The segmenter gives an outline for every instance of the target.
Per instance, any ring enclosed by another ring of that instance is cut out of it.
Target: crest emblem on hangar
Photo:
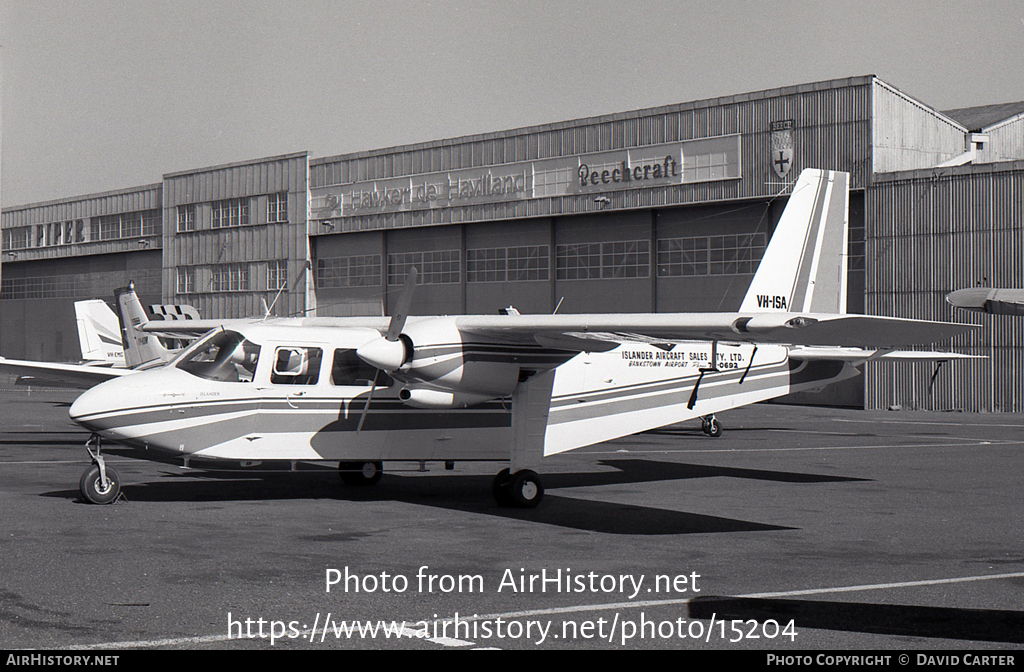
[[[780,178],[785,178],[792,168],[794,155],[794,148],[792,131],[795,123],[791,120],[771,122],[771,145],[770,160],[773,171]]]

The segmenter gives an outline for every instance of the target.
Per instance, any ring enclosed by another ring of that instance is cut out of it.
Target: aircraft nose
[[[69,417],[78,424],[93,431],[98,429],[96,422],[97,417],[109,409],[109,398],[107,389],[100,389],[109,387],[110,381],[87,390],[73,402],[69,410]]]

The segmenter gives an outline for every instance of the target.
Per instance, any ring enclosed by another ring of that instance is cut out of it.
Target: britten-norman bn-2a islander
[[[96,434],[87,445],[94,462],[81,479],[82,496],[95,503],[113,502],[120,489],[117,473],[103,462],[98,437],[150,451],[147,455],[228,462],[305,461],[337,463],[346,483],[373,483],[380,479],[383,461],[510,461],[493,481],[493,496],[502,505],[534,507],[544,495],[541,480],[533,469],[547,456],[700,416],[709,435],[721,432],[715,413],[855,376],[854,365],[877,357],[950,358],[949,353],[897,353],[892,347],[948,339],[974,327],[969,325],[845,314],[848,173],[809,169],[801,173],[738,313],[523,315],[508,309],[504,314],[405,318],[412,305],[416,272],[412,271],[390,318],[296,318],[179,322],[181,328],[214,328],[165,366],[107,381],[85,392],[70,408],[71,419]],[[168,332],[168,324],[150,322],[143,329]]]

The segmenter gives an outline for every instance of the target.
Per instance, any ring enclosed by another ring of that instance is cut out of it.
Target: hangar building
[[[872,75],[868,75],[411,145],[314,158],[307,151],[167,174],[158,183],[3,209],[0,355],[49,361],[79,358],[73,301],[108,296],[133,279],[144,303],[188,303],[210,318],[257,315],[266,301],[276,315],[380,315],[412,266],[422,272],[416,311],[421,314],[492,313],[510,304],[525,313],[736,311],[799,173],[805,166],[851,173],[849,312],[983,323],[980,334],[940,345],[989,359],[947,364],[868,364],[865,376],[797,400],[860,407],[1024,411],[1024,321],[1010,317],[957,314],[943,301],[947,291],[972,285],[1023,287],[1024,102],[939,112]]]

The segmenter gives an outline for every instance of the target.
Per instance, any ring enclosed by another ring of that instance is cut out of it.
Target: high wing
[[[824,346],[848,346],[884,348],[942,341],[975,329],[974,325],[850,314],[784,313],[685,313],[677,314],[538,315],[470,316],[455,318],[459,331],[499,342],[520,343],[531,341],[547,346],[580,351],[609,349],[609,345],[628,342],[659,342],[669,344],[696,340]]]
[[[133,372],[128,369],[103,365],[56,363],[10,359],[0,357],[0,370],[20,375],[18,384],[29,384],[78,389],[88,389],[102,382]]]

